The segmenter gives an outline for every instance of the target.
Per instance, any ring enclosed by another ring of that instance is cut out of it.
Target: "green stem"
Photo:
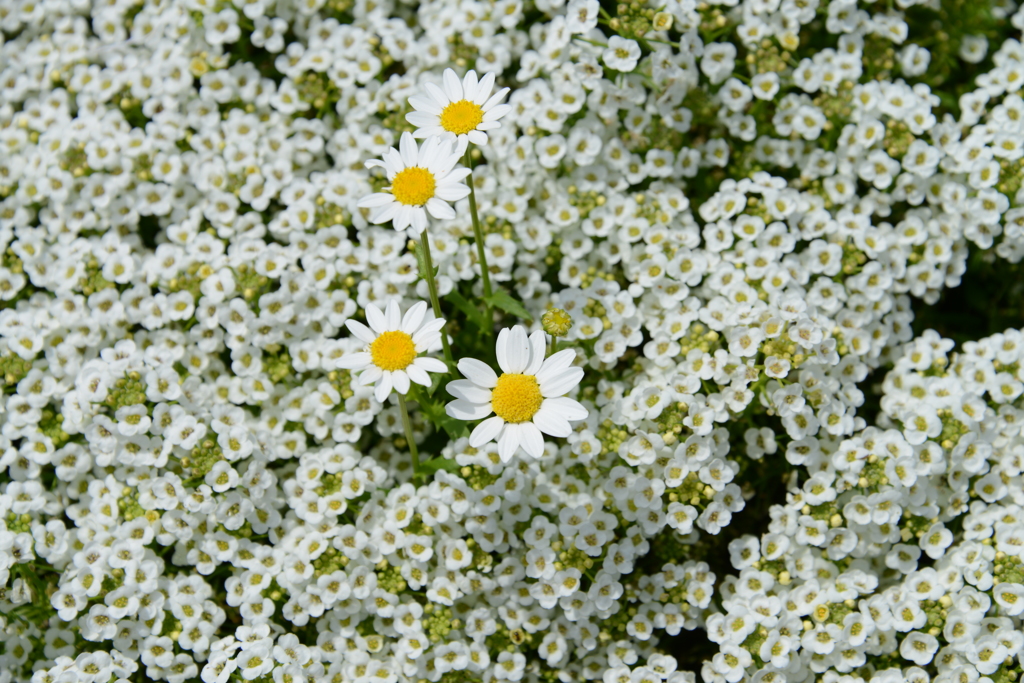
[[[490,297],[492,293],[488,264],[486,258],[483,232],[480,223],[475,195],[474,183],[471,173],[468,184],[470,191],[469,198],[471,215],[475,239],[477,247],[483,282],[483,292],[485,297]],[[467,149],[465,160],[466,166],[472,171],[473,166],[471,152]],[[491,307],[487,303],[488,319],[489,320]]]
[[[396,392],[399,404],[401,417],[411,457],[413,472],[413,476],[415,477],[419,469],[418,449],[414,437],[405,397],[403,394]]]
[[[443,318],[433,272],[433,266],[427,230],[425,229],[421,234],[417,247],[420,251],[426,272],[421,272],[421,276],[427,281],[429,293],[434,314],[438,318]],[[455,366],[446,331],[442,330],[441,337],[444,356],[450,368]]]

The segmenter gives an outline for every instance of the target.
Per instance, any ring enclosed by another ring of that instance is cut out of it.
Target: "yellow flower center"
[[[427,169],[420,167],[408,167],[398,173],[392,181],[391,192],[397,201],[406,205],[423,205],[434,196],[436,187],[434,175]]]
[[[370,352],[373,364],[385,371],[402,370],[412,363],[417,355],[413,341],[411,336],[404,332],[398,331],[388,331],[381,334],[370,346]]]
[[[533,375],[515,374],[504,373],[498,378],[497,383],[492,392],[491,404],[495,414],[510,423],[518,423],[529,421],[539,409],[543,400],[538,383]]]
[[[476,128],[483,120],[484,113],[480,106],[471,101],[463,99],[452,103],[445,107],[440,116],[440,125],[447,131],[459,135],[466,134]]]

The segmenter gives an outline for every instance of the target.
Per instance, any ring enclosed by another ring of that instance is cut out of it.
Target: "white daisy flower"
[[[427,227],[427,212],[437,219],[452,219],[457,214],[448,203],[457,201],[469,195],[469,187],[461,182],[470,173],[469,169],[457,165],[465,149],[437,137],[429,139],[419,148],[411,133],[403,133],[398,150],[392,148],[383,154],[383,160],[366,161],[366,168],[383,167],[391,184],[385,191],[369,195],[358,202],[359,208],[370,208],[375,210],[371,218],[371,223],[380,224],[392,221],[395,230],[403,230],[411,226],[419,233]]]
[[[375,383],[375,398],[383,404],[393,389],[403,395],[409,391],[411,381],[424,386],[430,386],[429,372],[447,372],[447,366],[439,359],[418,355],[425,352],[435,351],[441,347],[441,328],[446,322],[440,318],[426,319],[427,304],[419,302],[410,307],[403,316],[397,303],[393,299],[383,312],[372,303],[365,308],[368,327],[354,320],[346,320],[346,325],[355,337],[367,344],[366,351],[344,355],[338,362],[339,367],[359,373],[357,382],[367,385]]]
[[[469,70],[461,82],[455,72],[450,68],[445,70],[442,80],[443,89],[431,83],[425,83],[426,96],[415,95],[409,98],[409,103],[417,110],[406,115],[407,121],[417,127],[414,134],[418,139],[436,136],[483,145],[489,140],[486,131],[499,127],[498,120],[513,110],[509,104],[499,104],[509,92],[509,88],[504,88],[491,96],[496,75],[488,73],[478,80],[475,70]]]
[[[542,433],[555,437],[566,437],[573,431],[569,421],[585,420],[589,412],[583,405],[564,395],[579,384],[584,374],[583,368],[572,366],[576,351],[568,348],[545,359],[545,333],[539,330],[528,336],[521,325],[499,332],[496,345],[497,360],[502,373],[499,377],[487,364],[475,359],[461,359],[457,367],[467,379],[450,382],[446,390],[457,399],[447,404],[445,413],[458,420],[476,420],[495,414],[481,423],[470,434],[470,445],[476,449],[496,439],[501,460],[507,463],[521,446],[528,455],[536,458],[543,454],[544,444]]]

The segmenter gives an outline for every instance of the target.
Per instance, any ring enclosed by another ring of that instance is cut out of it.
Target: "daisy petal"
[[[383,370],[376,366],[372,365],[364,371],[362,373],[359,377],[358,382],[363,385],[373,384],[383,376]]]
[[[541,330],[537,330],[531,333],[528,340],[530,349],[530,359],[523,374],[536,375],[543,363],[546,347],[545,333]]]
[[[448,204],[436,197],[431,197],[426,203],[426,210],[435,218],[442,220],[449,220],[455,218],[456,214],[454,209]]]
[[[456,202],[468,196],[470,192],[468,186],[461,184],[453,184],[446,186],[442,186],[437,189],[435,194],[435,198],[447,202]],[[429,200],[434,202],[434,199]],[[429,201],[428,208],[429,210]]]
[[[478,145],[486,145],[488,141],[488,137],[487,134],[475,129],[467,133],[467,137],[471,143]]]
[[[435,118],[441,114],[442,108],[432,99],[418,95],[410,96],[407,102],[417,111],[413,113],[423,113],[431,115]],[[411,116],[412,112],[406,117]]]
[[[473,97],[474,103],[480,106],[484,105],[489,97],[495,81],[495,74],[491,72],[484,75],[480,80]]]
[[[469,438],[470,446],[474,448],[478,448],[494,440],[502,432],[502,427],[506,424],[504,420],[498,416],[494,416],[483,421],[474,429]]]
[[[366,344],[372,344],[376,339],[377,335],[365,325],[355,320],[347,320],[345,324],[354,336]]]
[[[387,330],[385,315],[381,311],[376,305],[371,303],[366,306],[365,310],[366,318],[370,328],[378,335]]]
[[[502,368],[505,372],[518,374],[524,371],[530,361],[530,348],[525,329],[520,325],[514,325],[507,336],[505,352],[506,363]],[[499,365],[501,359],[499,355]]]
[[[430,386],[431,380],[426,371],[416,363],[414,363],[406,367],[405,371],[408,375],[411,381],[423,386]]]
[[[417,331],[424,318],[427,308],[426,302],[420,301],[415,304],[407,310],[403,318],[399,327],[400,330],[410,335]]]
[[[465,75],[462,80],[463,90],[463,98],[470,101],[475,101],[475,96],[477,95],[478,85],[478,77],[474,69],[470,69]]]
[[[446,389],[454,398],[463,400],[475,404],[490,404],[492,391],[481,387],[468,380],[455,380],[447,384]]]
[[[544,398],[551,398],[563,396],[579,384],[584,375],[584,369],[577,367],[569,367],[545,378],[544,382],[539,382],[541,394]]]
[[[547,405],[546,400],[532,419],[533,424],[537,426],[543,433],[553,437],[562,438],[568,436],[572,431],[570,424],[555,408]]]
[[[417,145],[413,136],[409,132],[405,132],[401,135],[399,150],[403,164],[406,168],[418,165],[418,159],[419,155]]]
[[[426,372],[441,373],[446,373],[448,369],[447,365],[442,361],[440,359],[428,357],[418,357],[410,367],[415,367]]]
[[[483,118],[483,122],[495,122],[512,111],[512,106],[510,105],[501,104],[495,106],[488,111],[486,111]]]
[[[468,358],[464,358],[458,361],[458,368],[460,372],[465,378],[482,387],[490,389],[494,388],[497,383],[497,375],[488,365],[476,359]]]
[[[507,424],[498,442],[498,449],[501,460],[505,463],[509,462],[518,448],[521,442],[519,424]]]
[[[432,83],[424,83],[424,89],[428,94],[436,103],[442,109],[452,102],[450,99],[441,88]]]
[[[587,408],[577,401],[573,399],[565,397],[558,397],[554,398],[547,398],[542,402],[541,411],[550,403],[550,407],[556,409],[563,418],[572,421],[578,421],[586,419],[589,414]]]
[[[347,353],[338,360],[337,364],[340,369],[352,370],[372,365],[372,357],[370,353],[364,352]]]
[[[371,222],[378,225],[394,220],[397,215],[399,214],[401,207],[400,203],[394,202],[393,203],[386,205],[372,215]]]
[[[466,421],[472,421],[484,418],[493,413],[490,403],[482,404],[472,403],[468,401],[457,399],[445,405],[446,414],[453,418]]]
[[[524,451],[530,456],[534,458],[540,458],[544,452],[544,441],[541,432],[535,424],[527,422],[520,425],[520,431],[521,445]]]
[[[383,404],[391,392],[393,386],[391,373],[385,372],[380,379],[375,388],[374,395],[377,401]]]
[[[427,113],[414,111],[407,114],[406,119],[409,123],[419,128],[427,127],[435,124],[438,119],[438,116]]]
[[[464,99],[462,84],[453,69],[449,68],[444,71],[442,78],[445,93],[452,102],[456,102]]]
[[[387,305],[385,311],[385,318],[388,331],[394,331],[399,329],[401,324],[401,312],[397,300],[391,299]]]
[[[536,373],[538,383],[542,383],[549,377],[558,373],[566,368],[570,367],[575,358],[576,352],[574,349],[563,349],[545,360],[540,370]]]
[[[403,395],[408,393],[410,386],[410,379],[407,373],[403,370],[400,370],[392,372],[392,380],[395,391]]]
[[[507,95],[510,90],[509,88],[503,88],[488,99],[481,107],[485,112],[488,112],[499,104],[501,101]],[[509,112],[511,109],[511,105],[505,105],[509,107]]]
[[[395,201],[394,196],[388,193],[374,193],[360,200],[356,205],[360,208],[377,208],[388,204]]]

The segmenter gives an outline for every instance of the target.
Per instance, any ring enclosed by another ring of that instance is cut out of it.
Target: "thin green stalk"
[[[421,272],[421,276],[427,281],[429,293],[434,314],[438,318],[443,318],[433,272],[434,270],[429,244],[428,232],[424,229],[416,248],[420,250],[422,262],[427,272]],[[441,337],[444,356],[449,367],[454,367],[454,362],[446,331],[442,330]]]
[[[418,449],[415,441],[406,401],[404,394],[396,392],[399,404],[401,417],[411,457],[413,472],[414,478],[419,469]]]
[[[488,264],[486,258],[483,232],[480,223],[475,195],[474,183],[471,173],[468,184],[470,191],[469,197],[472,222],[481,270],[483,282],[483,292],[485,297],[490,297],[492,293]],[[465,164],[471,171],[473,167],[471,150],[467,150],[465,157]],[[491,308],[488,303],[487,309],[489,315]],[[487,315],[488,321],[491,316]]]

